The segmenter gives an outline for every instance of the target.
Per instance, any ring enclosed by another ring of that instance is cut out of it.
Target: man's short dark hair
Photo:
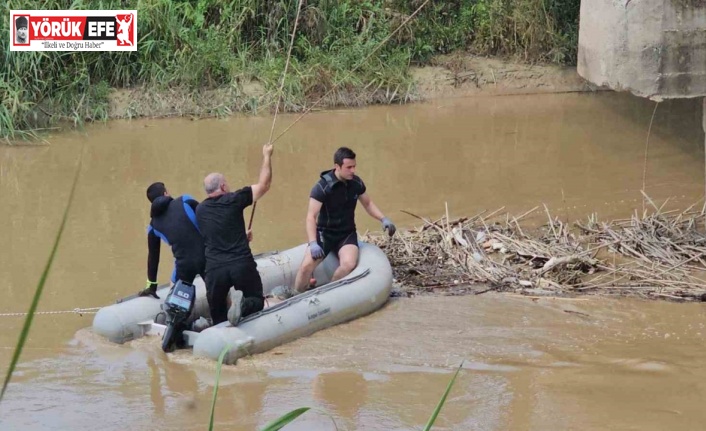
[[[163,196],[166,191],[166,188],[163,182],[155,182],[148,187],[146,193],[147,197],[150,202],[154,202],[154,200],[161,196]]]
[[[341,147],[334,153],[334,163],[342,167],[344,159],[355,159],[356,155],[350,148],[346,147]]]

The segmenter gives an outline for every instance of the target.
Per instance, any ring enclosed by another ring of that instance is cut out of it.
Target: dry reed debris
[[[473,216],[450,220],[448,214],[434,221],[406,212],[424,222],[419,228],[401,230],[391,239],[382,234],[365,234],[364,239],[381,247],[390,259],[397,282],[405,293],[435,292],[447,294],[482,293],[490,290],[514,292],[533,295],[568,296],[584,294],[615,294],[686,301],[706,300],[706,255],[705,210],[664,211],[645,196],[653,209],[623,220],[601,221],[594,215],[571,226],[552,216],[544,205],[547,222],[539,227],[521,226],[522,218],[539,210],[539,206],[518,216],[511,216],[501,208],[490,213],[482,212]]]

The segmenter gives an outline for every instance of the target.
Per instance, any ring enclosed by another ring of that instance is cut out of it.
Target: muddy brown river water
[[[434,429],[454,430],[697,430],[706,428],[706,305],[590,297],[534,300],[511,295],[487,294],[481,296],[396,298],[374,314],[247,359],[223,370],[214,429],[255,430],[286,411],[301,406],[314,407],[285,430],[421,430],[459,363],[465,364]],[[358,152],[358,170],[376,204],[402,228],[417,223],[400,209],[435,219],[443,214],[447,203],[452,217],[504,207],[515,215],[545,203],[552,212],[576,220],[596,211],[603,218],[622,217],[641,207],[646,136],[654,104],[624,94],[603,93],[446,99],[415,105],[318,112],[307,116],[275,145],[273,189],[257,206],[253,252],[287,248],[305,240],[304,219],[308,194],[320,171],[331,167],[333,150],[345,144]],[[144,284],[149,207],[143,191],[152,181],[163,180],[174,195],[188,193],[202,200],[201,180],[210,171],[222,171],[234,186],[256,182],[263,142],[269,136],[271,117],[236,117],[195,121],[187,119],[116,121],[50,137],[45,147],[0,147],[0,238],[0,272],[4,284],[0,306],[0,371],[5,374],[23,319],[3,314],[26,311],[57,232],[80,151],[84,151],[83,167],[66,228],[39,307],[41,312],[100,306],[135,292]],[[213,362],[193,359],[186,350],[166,356],[155,339],[143,339],[117,347],[91,334],[92,315],[38,314],[11,384],[0,406],[0,430],[142,430],[207,429],[215,369]],[[649,142],[645,189],[654,200],[683,208],[702,199],[704,188],[704,138],[699,101],[678,101],[659,105]],[[166,282],[172,270],[170,253],[163,247],[159,282]],[[360,209],[357,220],[360,231],[381,229]],[[283,130],[296,116],[278,116],[278,130]]]

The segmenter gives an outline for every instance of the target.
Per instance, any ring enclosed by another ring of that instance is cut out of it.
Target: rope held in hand
[[[297,12],[292,33],[285,66],[282,77],[280,87],[277,94],[277,101],[268,143],[273,143],[272,138],[283,93],[283,89],[288,68],[290,63],[291,53],[298,25],[300,13],[303,2],[303,0],[299,0]],[[256,208],[257,202],[253,202],[253,208],[248,226],[249,231],[251,228]]]
[[[360,63],[350,70],[348,74],[350,75],[360,67],[394,35],[416,15],[420,12],[423,7],[430,1],[427,0],[408,17],[389,35],[372,50]],[[281,133],[276,137],[272,143],[276,142],[280,138],[292,127],[315,107],[327,96],[339,86],[345,79],[342,79],[337,83],[312,105],[308,108],[292,123]],[[347,74],[344,78],[348,78]]]
[[[299,12],[301,8],[302,0],[300,0],[296,19],[286,63],[279,92],[277,104],[270,134],[269,143],[273,144],[278,140],[290,129],[314,108],[327,96],[339,86],[344,80],[343,78],[338,82],[322,96],[312,105],[308,108],[293,122],[272,141],[272,137],[281,97],[284,84],[284,79],[286,74],[299,16]],[[427,0],[421,5],[408,17],[391,33],[382,41],[360,62],[352,69],[348,73],[344,78],[356,71],[359,68],[393,36],[422,10],[430,0]],[[251,229],[257,203],[255,201],[247,230]]]

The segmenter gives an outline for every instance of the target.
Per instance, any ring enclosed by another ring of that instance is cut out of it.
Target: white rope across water
[[[90,308],[76,308],[72,310],[58,311],[43,311],[35,312],[34,315],[45,315],[68,314],[78,314],[82,316],[84,314],[96,314],[98,310],[103,307],[92,307]],[[26,316],[30,313],[24,312],[18,312],[16,313],[0,313],[0,317],[17,317]]]

